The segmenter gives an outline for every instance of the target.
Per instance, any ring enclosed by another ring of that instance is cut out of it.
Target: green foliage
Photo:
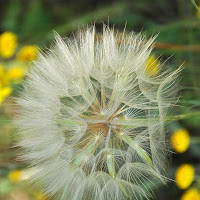
[[[19,19],[19,15],[22,9],[22,3],[21,5],[20,1],[16,0],[17,1],[12,1],[7,5],[5,14],[3,20],[1,24],[4,30],[8,30],[13,32],[18,33],[19,29],[19,25],[18,21]]]
[[[182,155],[177,154],[173,156],[173,162],[168,174],[173,180],[176,167],[184,162],[191,162],[195,167],[200,165],[199,147],[200,139],[200,83],[199,79],[200,75],[200,19],[197,15],[197,9],[192,4],[193,0],[179,0],[175,1],[171,0],[153,0],[149,1],[143,0],[130,1],[118,0],[114,0],[107,2],[105,0],[85,1],[78,0],[70,1],[61,0],[57,1],[49,0],[32,0],[28,1],[22,0],[12,0],[8,1],[4,0],[2,6],[0,4],[0,32],[11,31],[17,34],[20,40],[24,44],[35,44],[39,46],[43,49],[45,44],[48,48],[52,42],[53,36],[53,29],[63,36],[71,36],[72,31],[76,34],[77,30],[95,22],[97,29],[102,27],[103,21],[123,32],[125,25],[127,31],[145,32],[147,38],[158,33],[157,44],[154,52],[156,56],[162,54],[161,59],[163,61],[173,55],[167,62],[166,66],[170,68],[176,68],[184,63],[184,69],[182,73],[180,98],[179,105],[176,109],[177,115],[173,117],[180,122],[177,124],[168,124],[170,134],[178,127],[186,128],[191,133],[191,144],[188,151]],[[4,200],[7,195],[17,189],[9,180],[7,176],[9,172],[18,167],[24,167],[24,165],[14,159],[18,151],[13,148],[13,139],[15,131],[12,120],[15,116],[13,103],[9,98],[0,107],[0,199]],[[182,193],[175,185],[172,181],[168,188],[168,192],[166,195],[166,188],[161,187],[160,191],[156,190],[157,199],[167,200],[168,199],[179,200]],[[17,85],[14,88],[13,96],[17,96],[23,88],[22,85]],[[146,152],[139,151],[140,156],[149,162]],[[153,190],[156,186],[151,183],[147,183]],[[199,176],[200,172],[197,169],[197,180],[200,180]],[[0,63],[5,62],[0,59]],[[196,4],[200,3],[196,0]]]
[[[23,20],[22,27],[20,34],[21,38],[26,38],[30,36],[30,33],[36,35],[43,35],[43,33],[50,30],[52,26],[51,23],[51,17],[48,12],[48,11],[45,7],[42,1],[38,0],[34,1],[30,1],[29,6],[28,4],[27,9],[25,12],[23,16]]]

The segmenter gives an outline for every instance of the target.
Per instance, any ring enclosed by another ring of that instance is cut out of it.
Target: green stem
[[[109,154],[108,152],[106,159],[107,159],[107,163],[108,171],[111,177],[115,178],[116,177],[115,162],[115,158],[112,152],[110,152]],[[110,148],[111,145],[109,143],[108,147]],[[113,143],[113,148],[115,148],[115,146]]]
[[[73,164],[78,167],[79,166],[80,166],[83,161],[87,158],[87,155],[83,152],[79,154],[74,161]],[[95,138],[93,141],[91,141],[87,148],[86,147],[85,151],[90,152],[92,152],[93,151],[95,147],[97,142],[99,141]]]
[[[118,120],[119,124],[122,124],[122,128],[124,125],[124,127],[129,126],[133,126],[137,124],[138,123],[141,125],[145,126],[148,123],[155,123],[160,121],[160,118],[129,118],[127,119],[123,117],[119,117]],[[191,117],[200,116],[200,111],[196,112],[192,112],[190,113],[177,115],[165,117],[164,120],[165,121],[174,121],[184,119]]]
[[[133,127],[144,126],[148,123],[155,123],[160,121],[160,118],[128,118],[128,119],[124,117],[119,117],[118,119],[118,123],[121,124],[122,127],[132,126]],[[178,115],[170,116],[164,118],[164,121],[175,121],[185,119],[191,117],[199,116],[200,118],[200,111],[196,112],[194,112],[183,114]],[[58,121],[59,124],[62,124],[70,127],[70,126],[74,127],[76,124],[76,126],[80,126],[84,123],[77,120],[73,120],[69,119],[70,120],[65,119],[67,120]],[[92,123],[91,121],[90,123]]]
[[[200,9],[194,0],[191,0],[191,2],[193,5],[198,11],[200,14]]]
[[[196,144],[200,143],[200,137],[191,137],[190,142],[192,144]]]
[[[122,135],[118,135],[118,137],[132,147],[143,160],[146,161],[147,164],[151,167],[152,167],[152,161],[147,152],[141,147],[140,147],[138,143],[133,140],[130,136],[121,134]]]
[[[61,197],[61,200],[65,200],[66,199],[66,195],[68,190],[69,185],[72,179],[72,177],[70,177],[70,181],[69,179],[65,186]]]
[[[128,198],[129,198],[128,192],[127,194],[125,187],[124,189],[124,187],[121,183],[119,183],[119,187],[123,194]]]
[[[114,179],[116,176],[115,163],[114,156],[112,154],[108,154],[107,157],[107,165],[110,176],[112,176]]]
[[[83,153],[79,153],[79,154],[75,159],[73,163],[74,166],[79,167],[86,158],[86,156],[84,152]],[[88,152],[92,152],[94,149],[98,140],[96,138],[92,141],[91,141],[87,148],[84,150]],[[72,177],[71,177],[66,184],[64,188],[64,190],[61,197],[61,200],[64,200],[69,187],[70,183],[72,179]]]
[[[193,112],[185,114],[175,115],[176,116],[171,116],[164,118],[168,121],[174,121],[184,119],[191,117],[200,116],[200,111],[196,112]]]

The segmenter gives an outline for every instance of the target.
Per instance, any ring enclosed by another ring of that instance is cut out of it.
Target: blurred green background
[[[115,27],[122,32],[126,24],[127,32],[131,31],[138,32],[143,32],[149,37],[158,33],[153,53],[163,61],[170,57],[166,64],[167,67],[176,68],[184,63],[184,69],[181,75],[181,87],[179,105],[176,109],[176,113],[179,120],[170,124],[168,134],[173,135],[179,131],[178,142],[182,142],[185,149],[181,152],[176,151],[172,156],[172,161],[167,173],[169,178],[176,179],[179,167],[187,163],[191,168],[183,172],[183,176],[188,182],[184,188],[172,181],[166,186],[162,186],[158,185],[152,188],[155,194],[155,200],[200,200],[200,79],[200,14],[190,0],[94,0],[0,0],[0,34],[7,32],[11,32],[16,35],[17,45],[14,53],[10,56],[0,56],[0,163],[0,200],[13,200],[50,199],[40,191],[36,191],[32,188],[24,183],[25,175],[23,173],[24,165],[15,158],[19,150],[14,146],[13,141],[15,130],[12,120],[16,113],[15,104],[13,97],[17,96],[22,89],[21,84],[24,79],[24,74],[29,68],[30,64],[29,60],[37,59],[35,54],[35,50],[30,48],[22,53],[23,47],[34,47],[35,45],[44,50],[50,46],[53,41],[53,30],[57,31],[62,37],[71,36],[82,28],[95,22],[97,30],[101,31],[103,22]],[[198,6],[200,1],[196,0]],[[194,168],[194,178],[192,173]]]

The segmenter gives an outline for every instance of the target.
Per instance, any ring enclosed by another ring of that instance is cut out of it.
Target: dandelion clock
[[[177,84],[177,78],[180,72],[180,68],[176,70],[166,68],[155,58],[150,55],[155,37],[148,40],[141,34],[120,34],[104,26],[102,35],[96,35],[94,26],[80,32],[77,38],[62,40],[59,35],[55,33],[55,45],[48,52],[39,54],[37,60],[27,76],[23,92],[18,100],[19,115],[17,120],[18,130],[18,144],[22,149],[21,159],[27,163],[30,169],[36,170],[31,179],[51,197],[62,200],[129,200],[150,199],[152,195],[147,183],[158,181],[165,183],[166,179],[164,175],[169,149],[168,139],[166,135],[165,126],[168,110],[176,103]]]

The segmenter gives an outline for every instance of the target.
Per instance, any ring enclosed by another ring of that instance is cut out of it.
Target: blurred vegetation
[[[170,57],[165,66],[175,68],[183,64],[184,68],[181,79],[181,83],[182,89],[180,94],[179,107],[175,108],[180,120],[169,124],[169,134],[174,134],[178,130],[187,130],[189,137],[189,143],[184,152],[173,154],[171,167],[169,168],[168,175],[171,179],[175,179],[176,170],[181,165],[185,163],[191,164],[195,170],[194,180],[186,189],[180,189],[172,180],[168,186],[159,186],[155,191],[156,200],[179,200],[183,194],[185,200],[192,200],[192,198],[186,196],[185,191],[189,188],[195,189],[200,192],[200,123],[200,79],[200,15],[195,7],[190,0],[116,0],[112,0],[108,1],[104,0],[56,0],[0,0],[0,34],[8,31],[14,33],[18,39],[18,45],[16,50],[16,54],[9,58],[0,57],[0,64],[4,66],[8,72],[13,66],[19,65],[28,70],[30,63],[19,61],[17,55],[22,47],[29,45],[36,45],[44,50],[53,42],[53,29],[64,37],[69,36],[86,26],[95,23],[98,30],[101,30],[103,22],[108,24],[122,31],[126,25],[127,32],[132,31],[139,32],[143,31],[148,37],[159,33],[156,41],[154,53],[156,56],[160,56],[163,61]],[[0,200],[9,200],[48,199],[47,197],[39,195],[40,191],[35,191],[31,188],[24,187],[22,179],[23,164],[16,160],[17,148],[13,147],[13,140],[15,129],[12,120],[15,115],[14,98],[6,98],[0,106]],[[12,82],[9,86],[13,91],[11,97],[18,95],[21,88],[21,82]],[[187,143],[180,133],[179,142],[183,141],[183,146]],[[196,0],[197,5],[200,4],[200,0]],[[195,196],[195,190],[190,193]]]

